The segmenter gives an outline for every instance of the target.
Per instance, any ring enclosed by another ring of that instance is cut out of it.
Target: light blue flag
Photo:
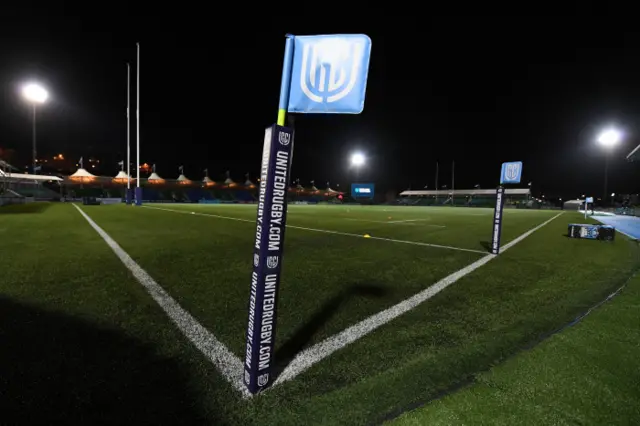
[[[509,184],[520,183],[521,179],[522,171],[522,162],[506,162],[502,164],[500,183],[503,184]]]
[[[363,112],[371,49],[371,39],[363,34],[342,35],[295,36],[295,43],[288,108],[289,113],[319,113],[358,114]]]

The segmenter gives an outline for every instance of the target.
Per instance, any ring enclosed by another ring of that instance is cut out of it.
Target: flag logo
[[[258,254],[254,254],[254,260],[253,262],[255,267],[257,267],[259,264],[259,256]]]
[[[357,81],[361,64],[361,58],[365,50],[364,41],[350,41],[338,38],[330,38],[311,43],[306,43],[303,48],[302,57],[302,69],[300,75],[300,87],[302,91],[310,100],[320,103],[332,103],[344,98],[352,91]]]
[[[290,136],[292,136],[288,133],[280,131],[278,137],[278,139],[281,145],[286,146],[290,143]]]
[[[267,259],[267,267],[271,269],[273,269],[277,267],[279,262],[279,260],[278,256],[268,256]]]
[[[518,163],[511,163],[507,165],[506,169],[505,174],[508,180],[514,180],[518,177],[520,168],[520,164]]]
[[[292,77],[288,108],[289,112],[316,113],[341,113],[358,114],[363,111],[371,48],[371,39],[363,34],[296,36],[292,68]]]
[[[270,374],[266,373],[265,374],[258,376],[257,383],[258,386],[264,386],[268,384],[269,380],[269,375]]]

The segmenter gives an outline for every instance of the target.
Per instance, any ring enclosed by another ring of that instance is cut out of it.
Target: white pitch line
[[[414,241],[400,240],[382,237],[370,236],[369,239],[398,243],[427,247],[437,248],[475,253],[486,254],[486,251],[462,248],[451,246],[441,245]],[[142,206],[151,209],[155,209],[177,213],[198,215],[245,222],[255,223],[255,220],[244,219],[218,215],[183,211],[156,207]],[[361,238],[364,236],[358,234],[344,232],[311,228],[292,225],[286,225],[287,228],[337,235]]]
[[[205,216],[237,221],[244,222],[254,223],[257,221],[247,219],[224,216],[207,213],[201,213],[193,212],[178,210],[164,208],[158,207],[154,207],[143,205],[144,208],[160,210],[177,213],[197,215],[200,216]]]
[[[430,219],[414,219],[404,220],[390,221],[372,220],[353,218],[343,218],[344,220],[348,220],[352,221],[372,223],[385,224],[411,225],[416,224],[413,222],[432,220]],[[444,228],[447,226],[441,225],[427,224],[423,224],[420,226],[426,226]]]
[[[244,369],[242,361],[236,356],[210,332],[205,328],[190,314],[185,310],[141,267],[101,228],[79,207],[73,203],[74,206],[109,246],[121,261],[140,283],[180,330],[218,369],[228,382],[246,398],[250,396],[243,382],[243,373]]]
[[[184,210],[177,210],[158,207],[155,207],[144,205],[142,207],[150,209],[160,210],[169,212],[187,214],[224,219],[238,221],[242,222],[255,223],[256,221],[254,220],[239,218],[206,213],[191,212]]]
[[[497,255],[489,254],[444,278],[426,289],[407,299],[358,323],[323,341],[300,352],[279,376],[273,387],[294,378],[318,362],[380,327],[428,300],[455,282],[492,260]],[[561,215],[561,213],[526,232],[500,248],[502,253]]]
[[[403,223],[412,222],[423,221],[432,220],[430,219],[406,219],[408,220],[403,220],[389,221],[386,223]]]
[[[371,220],[352,218],[342,218],[340,219],[351,221],[363,222],[372,223],[377,223],[381,224],[386,223],[390,223],[387,221]]]
[[[386,222],[392,224],[409,225],[413,225],[416,223],[415,222],[431,220],[432,219],[412,219],[408,220],[404,220],[392,221]],[[426,226],[444,228],[447,227],[443,225],[429,224],[420,224],[420,226]]]
[[[370,236],[370,239],[372,239],[390,242],[401,243],[421,246],[437,248],[453,250],[469,252],[482,254],[486,254],[486,251],[477,250],[473,249],[468,249],[450,246],[419,242],[400,240],[380,237]],[[339,234],[351,236],[360,236],[356,234],[338,233]],[[298,229],[303,229],[302,227]],[[333,231],[330,232],[333,233]]]

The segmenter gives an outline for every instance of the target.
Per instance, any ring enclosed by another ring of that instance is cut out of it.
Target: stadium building
[[[439,206],[446,205],[470,207],[494,207],[496,198],[496,189],[471,189],[469,190],[405,190],[399,194],[398,203],[402,205],[425,206]],[[506,191],[507,198],[505,202],[505,206],[524,208],[529,208],[533,207],[535,201],[532,199],[530,189],[517,189],[507,188]]]

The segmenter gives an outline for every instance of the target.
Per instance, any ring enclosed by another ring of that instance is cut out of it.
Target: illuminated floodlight
[[[351,164],[354,166],[359,167],[365,164],[365,156],[361,153],[353,153],[351,157]]]
[[[614,129],[607,129],[600,134],[598,138],[598,142],[603,146],[608,147],[612,147],[616,145],[620,142],[622,134],[618,130]]]
[[[34,83],[29,83],[24,86],[22,91],[23,95],[27,101],[40,104],[44,103],[48,98],[48,92],[41,85]]]

